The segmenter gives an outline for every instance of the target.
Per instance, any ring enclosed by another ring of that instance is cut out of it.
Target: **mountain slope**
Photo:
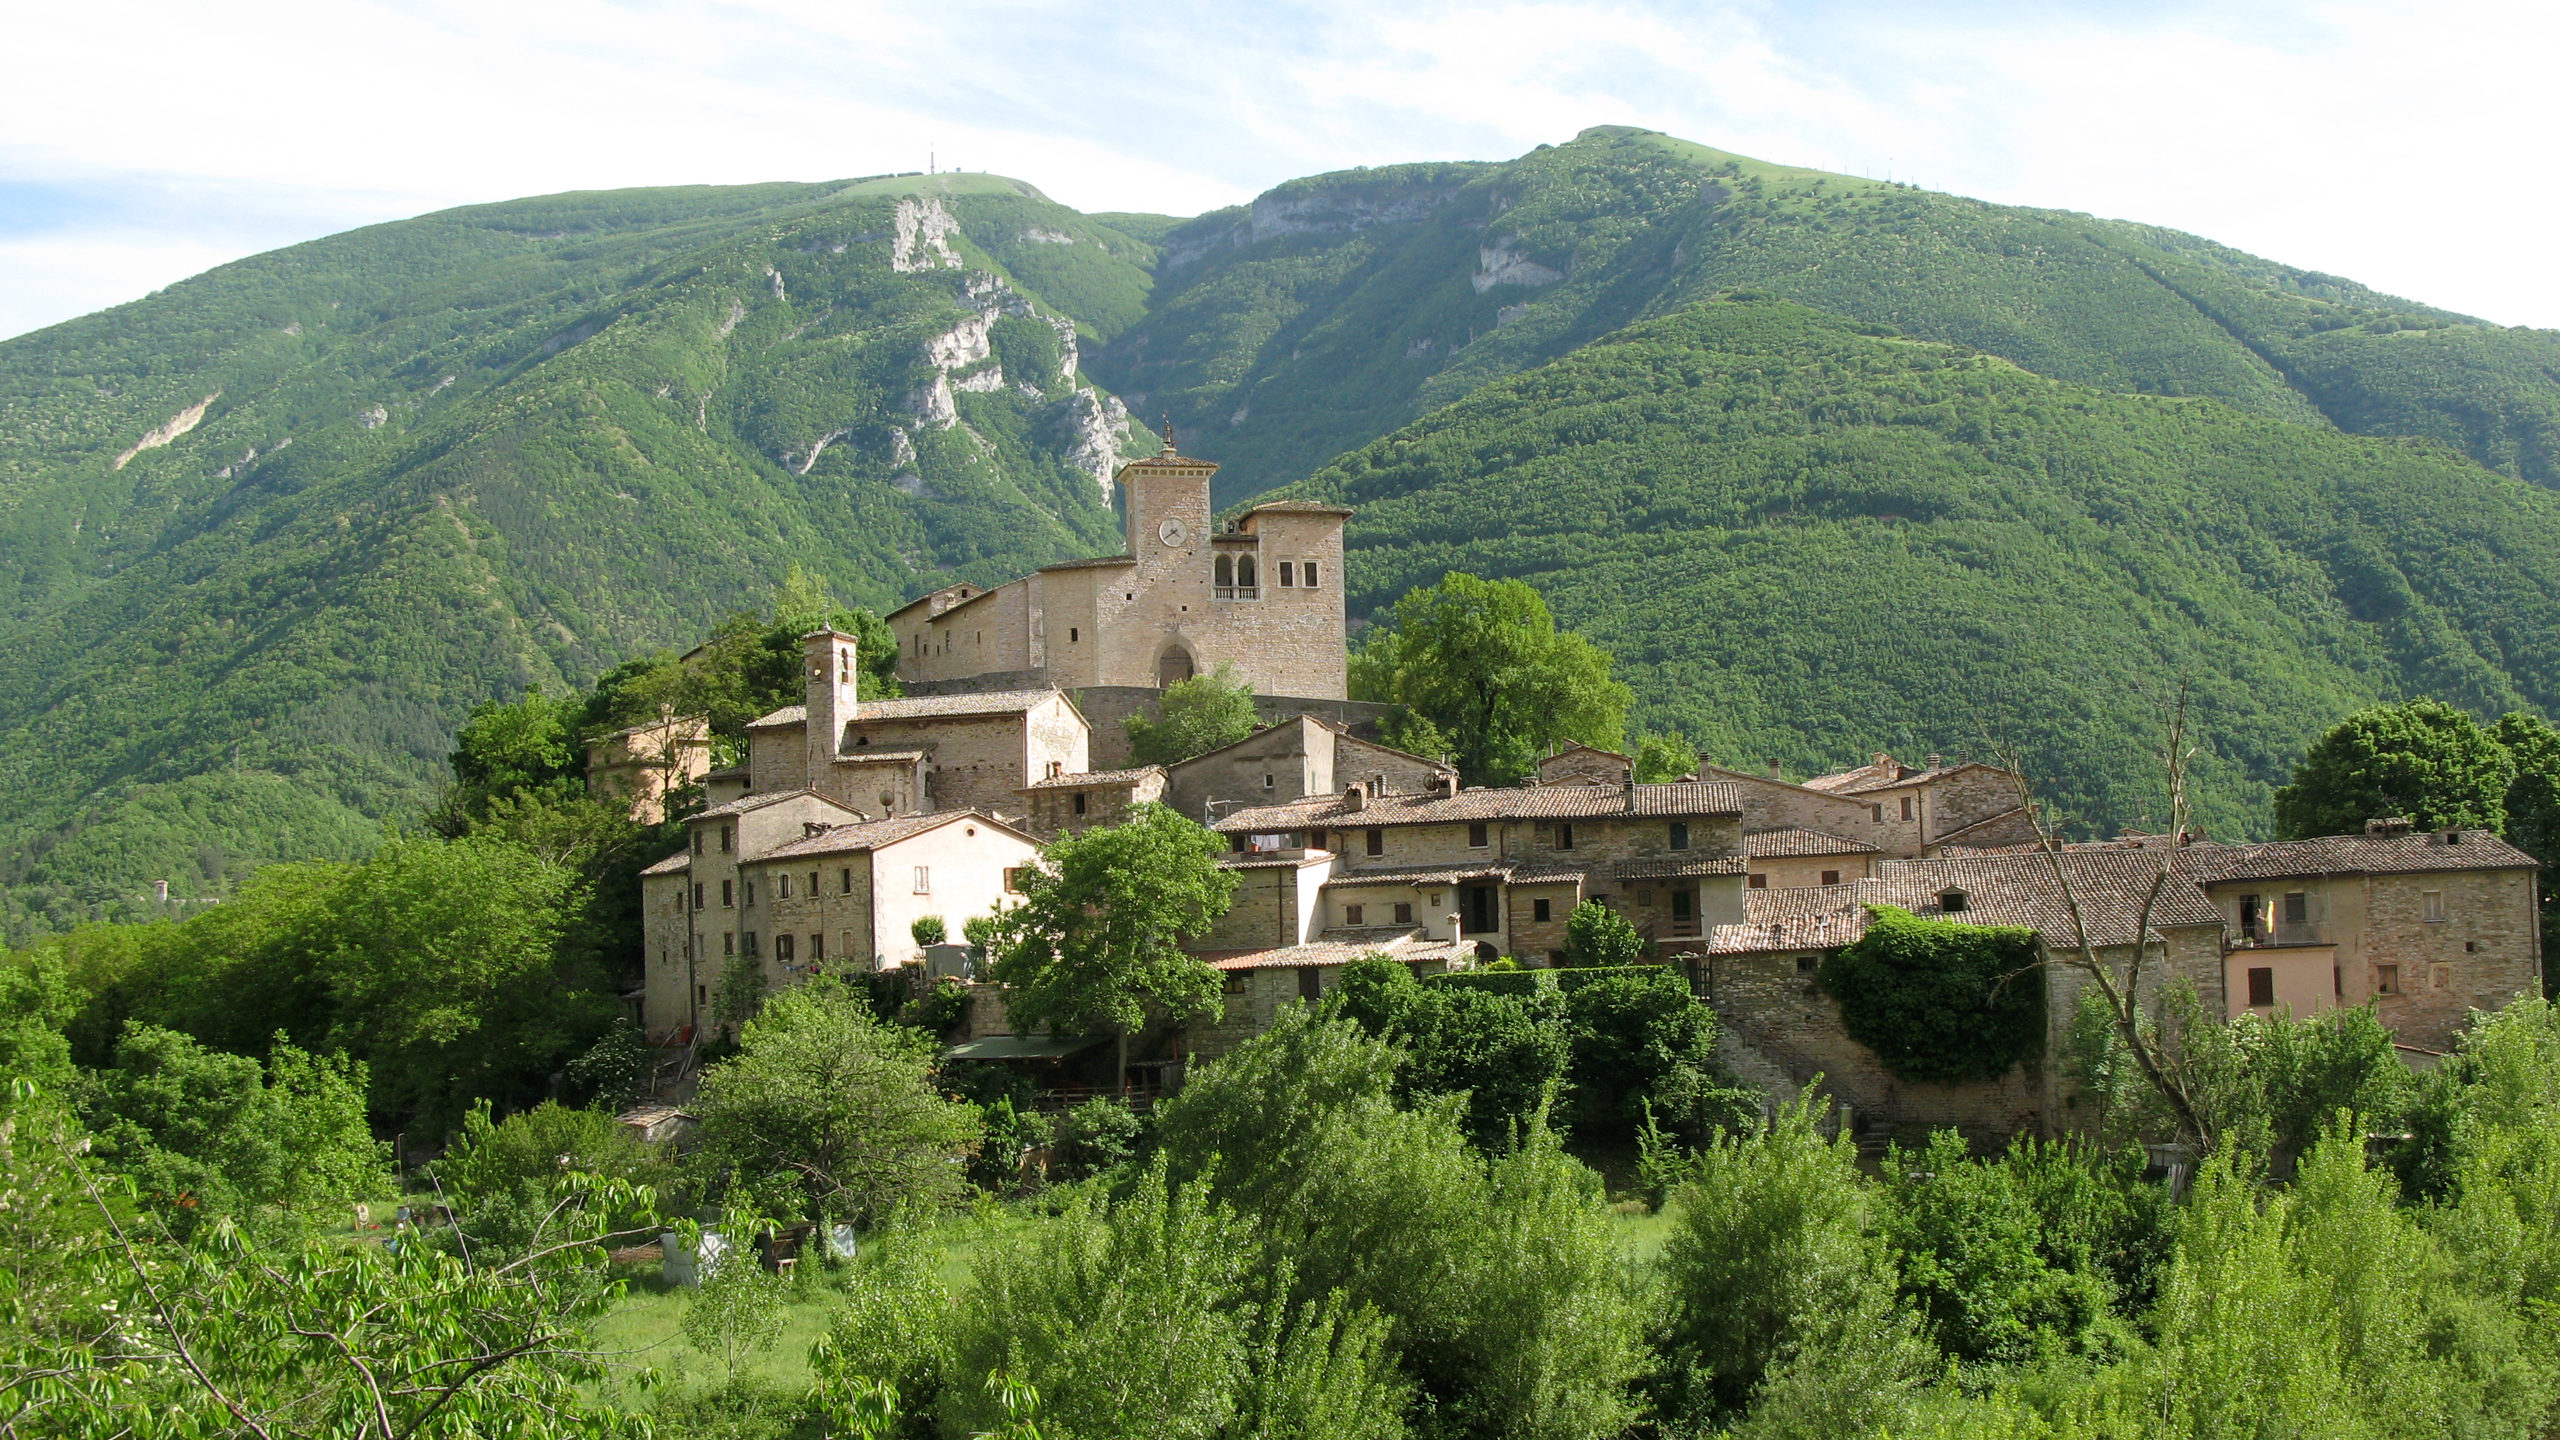
[[[1146,414],[1166,413],[1227,461],[1221,493],[1237,499],[1290,479],[1487,381],[1545,361],[1622,326],[1728,289],[1753,290],[1997,355],[2054,378],[2134,393],[2209,396],[2260,415],[2444,440],[2505,474],[2560,485],[2560,335],[2488,326],[2158,228],[1981,202],[1751,160],[1650,132],[1602,126],[1504,164],[1420,165],[1313,176],[1160,235],[1159,292],[1147,318],[1094,357],[1095,372]]]
[[[2560,705],[2560,495],[2493,474],[2429,442],[2372,440],[2248,414],[2215,401],[2127,395],[2059,382],[1962,349],[1864,333],[1855,323],[1784,302],[1706,302],[1496,383],[1346,457],[1288,492],[1359,507],[1350,572],[1356,614],[1455,568],[1531,580],[1568,624],[1616,652],[1649,726],[1681,726],[1726,764],[1781,756],[1799,771],[1860,758],[1871,749],[1981,751],[1987,735],[2009,737],[2072,814],[2113,825],[2160,813],[2152,704],[2184,675],[2197,687],[2201,819],[2220,834],[2248,833],[2307,742],[2348,709],[2380,696],[2431,693],[2484,713]]]
[[[990,579],[1110,543],[1114,529],[1102,483],[1132,434],[1118,403],[1080,378],[1077,347],[1137,319],[1149,290],[1149,248],[1003,180],[969,177],[563,197],[445,213],[242,261],[139,303],[0,347],[0,570],[11,598],[0,641],[0,883],[76,909],[84,884],[129,894],[151,875],[200,894],[248,862],[369,846],[380,821],[432,784],[459,714],[486,696],[582,679],[636,651],[691,640],[726,610],[759,603],[791,562],[832,577],[844,599],[884,606],[952,578]]]

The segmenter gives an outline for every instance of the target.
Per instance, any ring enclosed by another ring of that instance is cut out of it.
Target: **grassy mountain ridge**
[[[1221,492],[1231,500],[1286,481],[1492,379],[1538,364],[1621,327],[1731,289],[1757,290],[1921,337],[1979,349],[2060,379],[2135,393],[2211,396],[2246,411],[2366,433],[2421,435],[2455,445],[2503,474],[2560,484],[2560,335],[2491,326],[2161,228],[1982,202],[1762,162],[1627,127],[1601,127],[1503,164],[1398,167],[1311,177],[1161,235],[1160,293],[1147,319],[1096,357],[1097,374],[1151,415],[1163,410],[1228,461]]]
[[[1705,302],[1502,380],[1348,455],[1288,493],[1359,507],[1350,572],[1356,614],[1455,568],[1531,580],[1568,624],[1616,651],[1648,725],[1681,727],[1727,764],[1780,756],[1801,774],[1875,749],[1980,751],[1988,734],[2016,740],[2070,813],[2113,825],[2159,812],[2152,702],[2183,674],[2197,685],[2201,819],[2227,836],[2263,828],[2266,797],[2311,739],[2343,712],[2381,696],[2434,693],[2483,713],[2560,705],[2560,499],[2427,441],[2367,439],[2247,414],[2213,400],[2129,395],[2055,381],[1974,351],[1867,333],[1857,323],[1785,302]]]
[[[1133,434],[1115,401],[1080,378],[1076,347],[1133,320],[1147,295],[1149,248],[1018,188],[973,176],[839,186],[575,196],[443,213],[225,267],[146,302],[11,343],[0,352],[0,548],[13,587],[0,634],[0,785],[17,798],[0,821],[0,883],[76,908],[87,885],[129,893],[153,875],[200,893],[246,865],[290,853],[346,853],[369,845],[380,821],[432,783],[461,710],[488,695],[581,679],[637,650],[689,640],[725,611],[758,602],[792,561],[833,577],[846,599],[883,606],[949,578],[991,578],[1108,544],[1114,529],[1099,478]],[[117,463],[134,440],[209,397],[193,428]]]

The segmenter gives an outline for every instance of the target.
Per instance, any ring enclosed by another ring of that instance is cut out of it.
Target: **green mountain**
[[[2200,820],[2223,835],[2264,830],[2267,796],[2322,727],[2379,695],[2434,694],[2483,713],[2560,708],[2560,494],[2494,474],[2433,442],[2368,439],[2260,417],[2211,400],[2122,394],[2039,376],[1993,356],[1905,338],[1784,301],[1704,302],[1494,383],[1344,457],[1288,493],[1356,506],[1351,606],[1371,612],[1453,568],[1530,580],[1566,624],[1614,651],[1649,727],[1680,727],[1727,765],[1781,757],[1799,774],[1889,743],[1908,752],[2015,745],[2069,814],[2106,825],[2163,816],[2158,722],[2181,679],[2193,683]]]
[[[1927,339],[1975,348],[2061,380],[2134,393],[2211,397],[2256,414],[2365,433],[2435,438],[2508,475],[2560,486],[2560,334],[2490,326],[2160,228],[1978,201],[1748,159],[1651,132],[1604,126],[1506,163],[1414,165],[1313,176],[1159,234],[1158,289],[1147,316],[1095,358],[1096,373],[1143,415],[1166,414],[1226,464],[1221,493],[1234,500],[1301,477],[1335,456],[1498,378],[1543,362],[1624,326],[1735,288],[1757,291]]]
[[[1102,475],[1154,438],[1130,416],[1170,416],[1234,499],[1290,482],[1358,493],[1353,582],[1364,607],[1456,563],[1540,578],[1564,614],[1621,650],[1654,723],[1682,723],[1732,757],[1845,762],[1880,744],[1956,749],[1993,716],[2031,735],[2101,820],[2139,816],[2127,683],[2179,668],[2211,681],[2216,824],[2246,829],[2257,795],[2320,726],[2365,697],[2426,690],[2490,711],[2544,696],[2548,500],[2533,485],[2560,485],[2560,335],[2489,326],[2168,231],[1774,166],[1647,132],[1604,127],[1502,164],[1421,164],[1308,178],[1211,216],[1079,215],[1018,182],[977,175],[562,195],[451,211],[255,256],[128,305],[0,345],[0,931],[120,911],[155,877],[204,896],[266,859],[361,853],[437,784],[453,725],[479,699],[583,682],[634,652],[689,644],[801,565],[870,607],[1116,544]]]
[[[1122,450],[1153,445],[1078,369],[1078,353],[1144,314],[1153,249],[1012,182],[968,176],[561,196],[460,210],[355,232],[229,265],[145,300],[0,345],[0,795],[0,879],[17,906],[77,914],[166,877],[180,895],[214,893],[239,869],[277,856],[356,853],[437,781],[455,722],[470,703],[536,683],[578,683],[634,652],[692,641],[725,611],[760,603],[792,562],[832,579],[841,599],[885,607],[919,590],[1110,547],[1115,530],[1103,484]]]

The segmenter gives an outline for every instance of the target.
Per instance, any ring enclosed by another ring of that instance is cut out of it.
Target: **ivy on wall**
[[[1865,936],[1832,956],[1821,972],[1822,985],[1839,1001],[1847,1033],[1874,1052],[1895,1075],[1906,1080],[1948,1082],[1995,1079],[2040,1052],[2044,1033],[2044,983],[2034,930],[1922,918],[1895,906],[1877,905]]]

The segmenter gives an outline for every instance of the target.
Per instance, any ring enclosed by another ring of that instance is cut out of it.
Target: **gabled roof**
[[[1196,951],[1200,958],[1223,972],[1306,966],[1338,966],[1367,956],[1378,955],[1404,963],[1447,962],[1474,952],[1474,942],[1433,940],[1405,931],[1374,938],[1356,931],[1340,939],[1322,939],[1302,945],[1255,950]]]
[[[1881,853],[1879,846],[1862,841],[1802,828],[1782,828],[1749,833],[1744,836],[1746,854],[1753,859],[1803,857]]]
[[[1753,953],[1846,945],[1865,933],[1870,905],[1892,904],[1922,915],[1980,925],[2023,926],[2037,931],[2050,952],[2073,951],[2079,944],[2063,889],[2054,882],[2057,862],[2079,904],[2089,943],[2102,948],[2131,944],[2144,903],[2158,885],[2151,931],[2221,926],[2221,914],[2196,886],[2173,872],[2162,882],[2163,853],[2132,850],[2094,850],[1885,862],[1880,877],[1837,885],[1745,891],[1745,922],[1717,927],[1709,945],[1710,953]],[[1964,892],[1963,910],[1947,911],[1942,898],[1951,890]]]
[[[1037,781],[1028,786],[1018,788],[1019,792],[1054,789],[1077,789],[1138,784],[1150,775],[1163,776],[1166,766],[1152,765],[1107,771],[1070,772]]]
[[[2178,850],[2180,868],[2199,883],[2208,885],[2240,880],[2536,868],[2539,862],[2489,830],[2459,830],[2451,843],[2440,833],[2422,832],[2336,836],[2252,845],[2227,845],[2208,841],[2193,843]]]
[[[1240,513],[1239,520],[1259,514],[1316,514],[1349,516],[1355,513],[1351,508],[1314,501],[1300,500],[1281,500],[1252,505]]]
[[[1360,828],[1500,820],[1741,815],[1739,792],[1722,782],[1676,782],[1650,785],[1555,785],[1463,789],[1453,796],[1388,794],[1370,798],[1356,809],[1342,795],[1325,794],[1236,812],[1211,827],[1222,833],[1268,833],[1333,826]]]
[[[1917,770],[1908,769],[1886,755],[1867,766],[1809,779],[1804,784],[1805,788],[1846,796],[1899,788],[1927,785],[1967,770],[1999,770],[1996,766],[1977,761],[1963,761]]]
[[[689,869],[690,851],[681,850],[644,868],[639,874],[647,876],[682,873]]]
[[[1042,573],[1069,571],[1088,569],[1121,568],[1133,567],[1137,562],[1133,555],[1123,555],[1095,557],[1059,562],[1039,567]]]
[[[1064,698],[1062,690],[1047,688],[902,697],[861,702],[849,720],[853,723],[941,718],[968,718],[1026,713],[1052,698]],[[786,705],[749,723],[748,729],[806,726],[806,706]]]
[[[1037,841],[1012,826],[972,809],[911,815],[833,826],[822,832],[793,840],[752,857],[749,863],[876,850],[963,820],[986,826],[1031,845]]]
[[[1932,841],[1932,845],[1964,845],[1963,837],[2033,813],[2033,806],[2019,804],[1943,834]],[[2041,848],[2039,842],[2027,842],[2030,848]]]
[[[850,815],[859,813],[811,789],[801,789],[753,794],[706,808],[686,818],[689,822],[742,814],[793,799],[808,798]]]

